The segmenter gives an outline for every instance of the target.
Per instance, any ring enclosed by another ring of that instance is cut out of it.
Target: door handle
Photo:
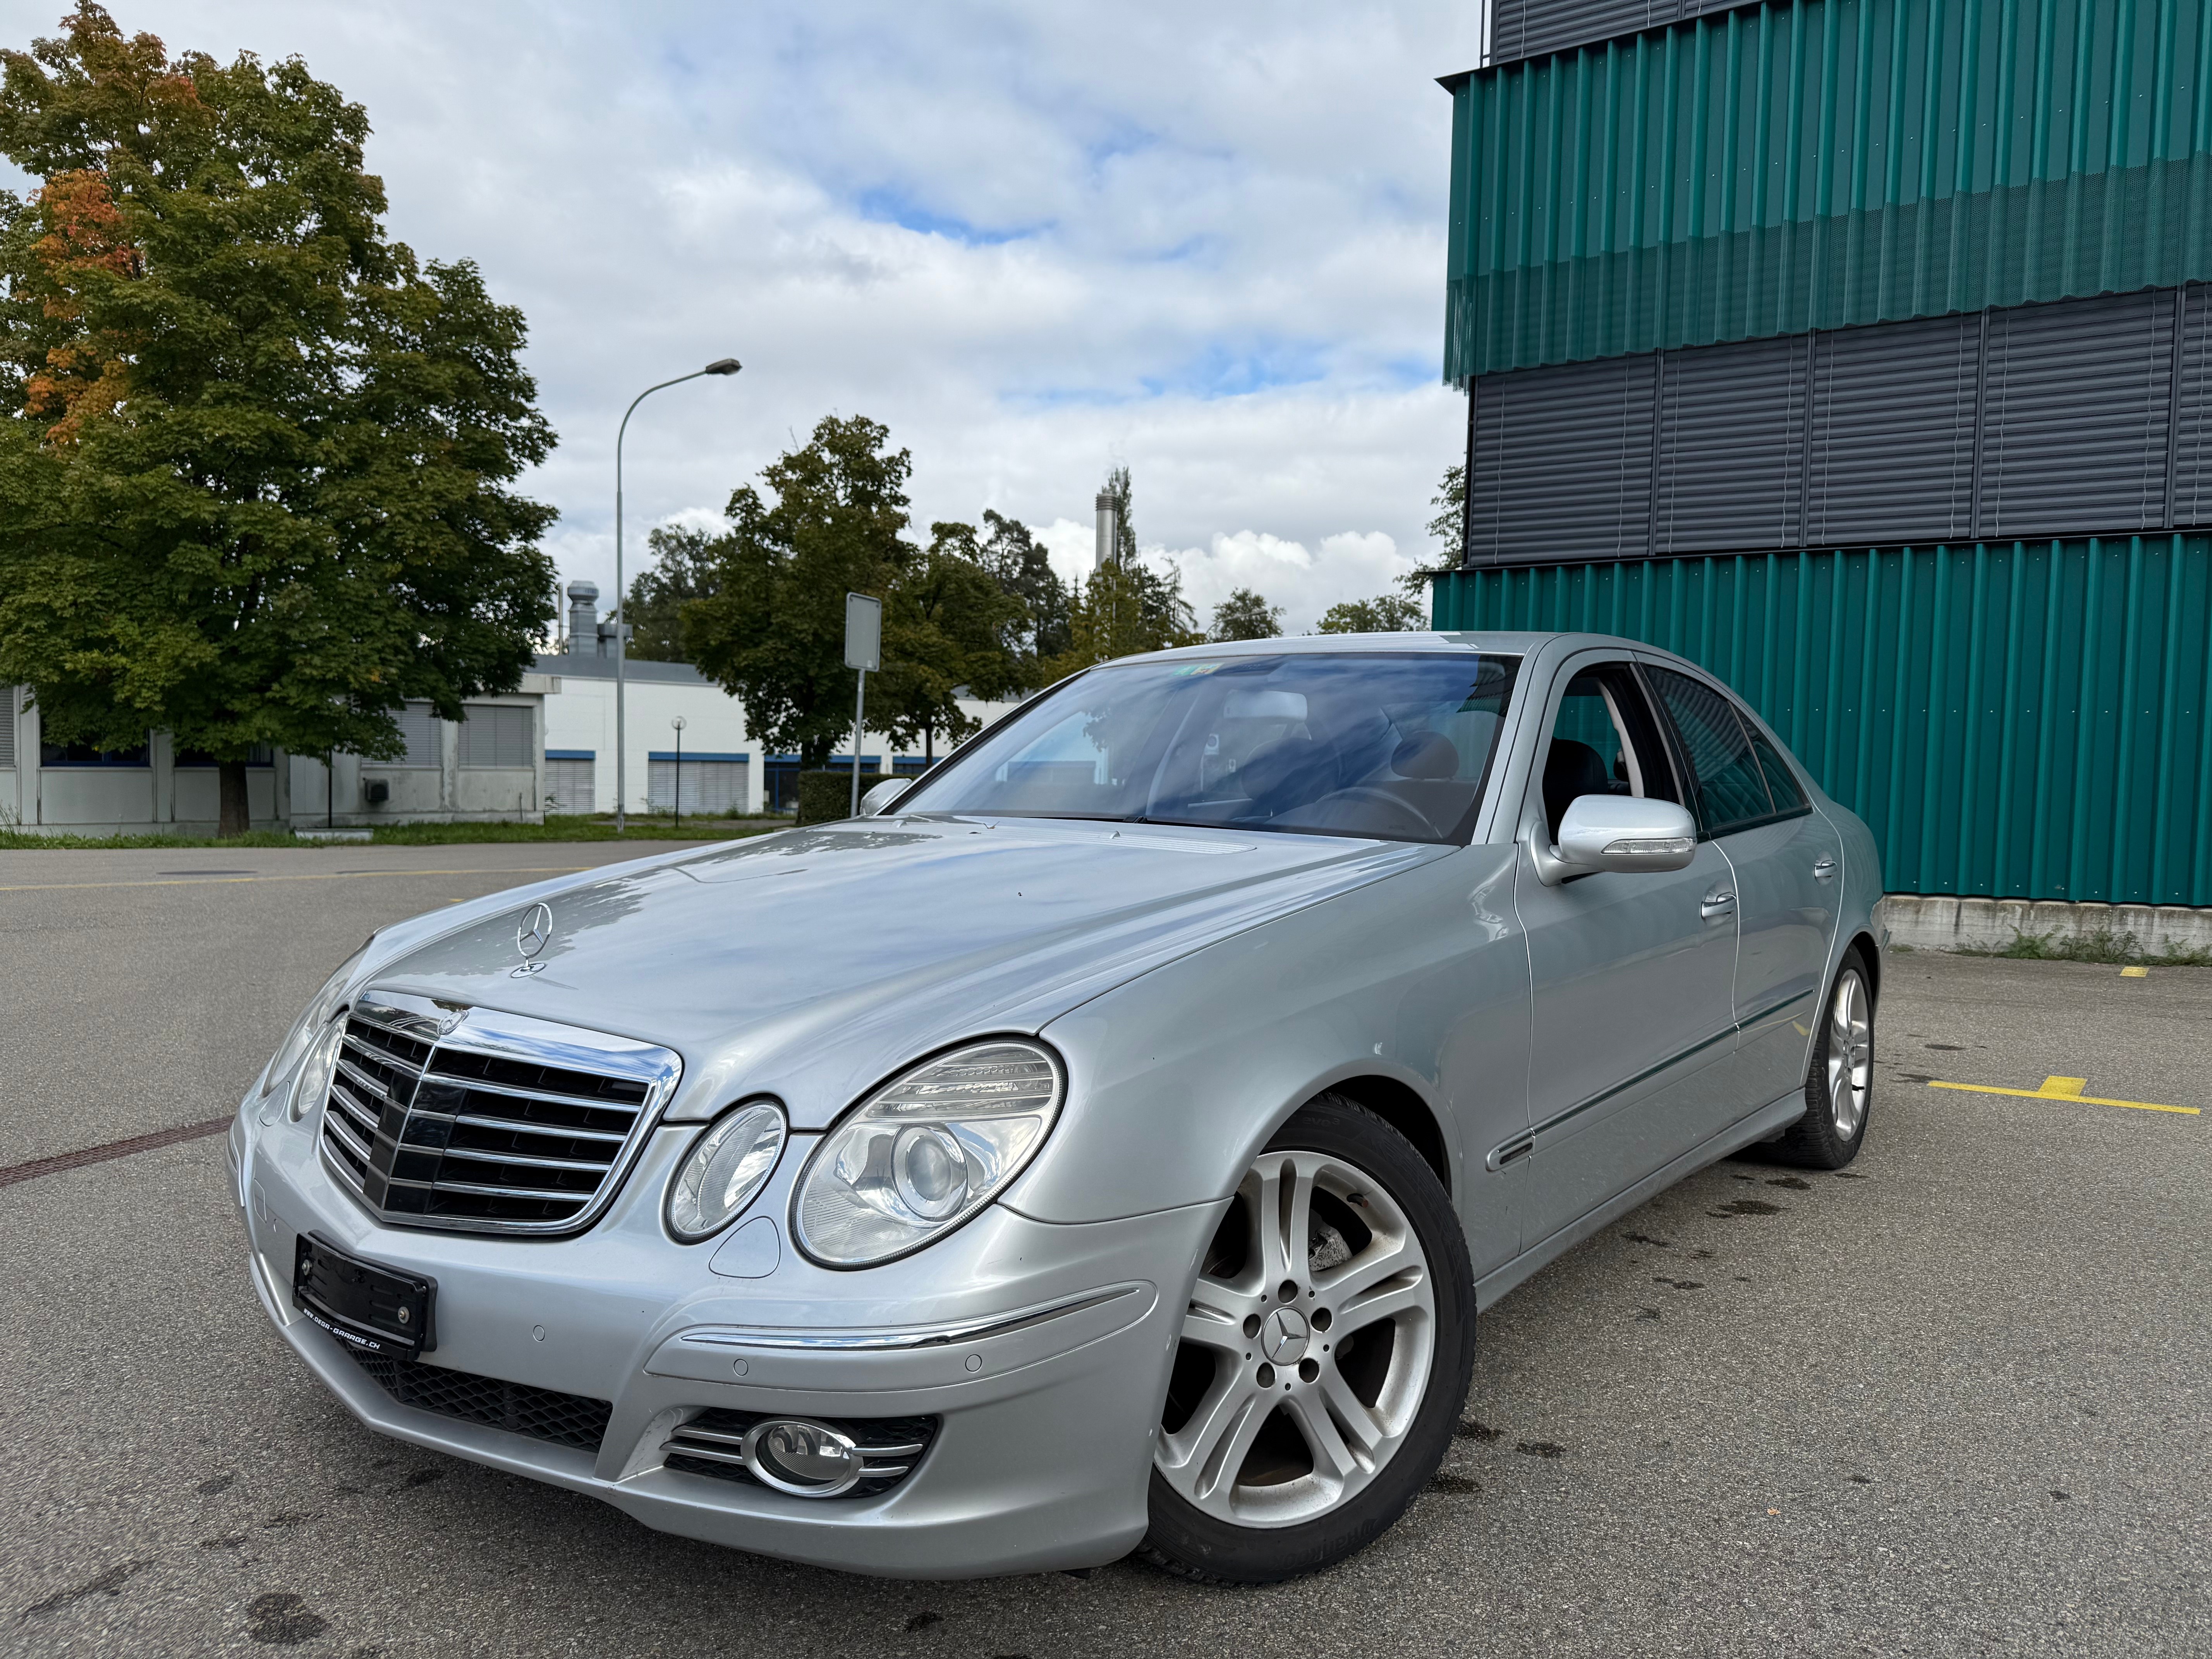
[[[1832,879],[1838,868],[1836,860],[1832,856],[1823,855],[1813,865],[1813,872],[1816,879],[1825,882]]]
[[[1735,908],[1735,895],[1731,889],[1714,889],[1707,894],[1701,905],[1701,915],[1708,921],[1732,914]]]

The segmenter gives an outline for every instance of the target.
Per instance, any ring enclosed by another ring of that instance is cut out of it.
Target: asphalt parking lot
[[[1868,1150],[1840,1178],[1730,1161],[1704,1173],[1590,1241],[1484,1317],[1466,1420],[1441,1477],[1392,1534],[1334,1573],[1257,1592],[1200,1589],[1127,1562],[1088,1573],[949,1584],[869,1582],[654,1534],[597,1503],[382,1439],[356,1425],[269,1331],[250,1285],[213,1136],[7,1181],[33,1161],[226,1115],[320,976],[381,921],[617,855],[620,848],[542,844],[300,852],[0,853],[0,1466],[9,1500],[1,1522],[0,1651],[35,1654],[591,1655],[1533,1654],[2203,1654],[2212,1650],[2212,1117],[2145,1107],[2212,1108],[2212,971],[1896,956],[1879,1013],[1880,1076]],[[1931,1081],[2041,1091],[2033,1097],[1929,1087]]]

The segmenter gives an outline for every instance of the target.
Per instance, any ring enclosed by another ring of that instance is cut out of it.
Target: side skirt
[[[1485,1310],[1562,1254],[1693,1173],[1794,1123],[1807,1109],[1802,1087],[1723,1130],[1639,1182],[1534,1245],[1479,1281],[1475,1289],[1478,1311]]]

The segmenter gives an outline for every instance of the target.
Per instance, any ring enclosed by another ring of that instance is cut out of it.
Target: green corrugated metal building
[[[1466,568],[1434,586],[1439,627],[1591,627],[1650,640],[1699,661],[1738,687],[1881,840],[1892,891],[2212,907],[2212,0],[1498,0],[1491,64],[1444,81],[1455,100],[1445,374],[1468,392]]]

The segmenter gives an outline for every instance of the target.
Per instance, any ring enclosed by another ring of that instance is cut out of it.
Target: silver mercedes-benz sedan
[[[316,994],[240,1110],[229,1142],[257,1290],[285,1340],[356,1415],[384,1433],[605,1499],[653,1527],[774,1555],[877,1574],[947,1577],[1087,1566],[1132,1552],[1192,1578],[1261,1583],[1327,1567],[1389,1528],[1437,1468],[1468,1390],[1477,1313],[1593,1231],[1732,1152],[1832,1170],[1863,1143],[1882,956],[1876,847],[1735,697],[1690,663],[1627,641],[1588,635],[1414,634],[1209,645],[1106,664],[1033,699],[908,787],[881,785],[863,818],[660,855],[507,892],[382,930]]]

